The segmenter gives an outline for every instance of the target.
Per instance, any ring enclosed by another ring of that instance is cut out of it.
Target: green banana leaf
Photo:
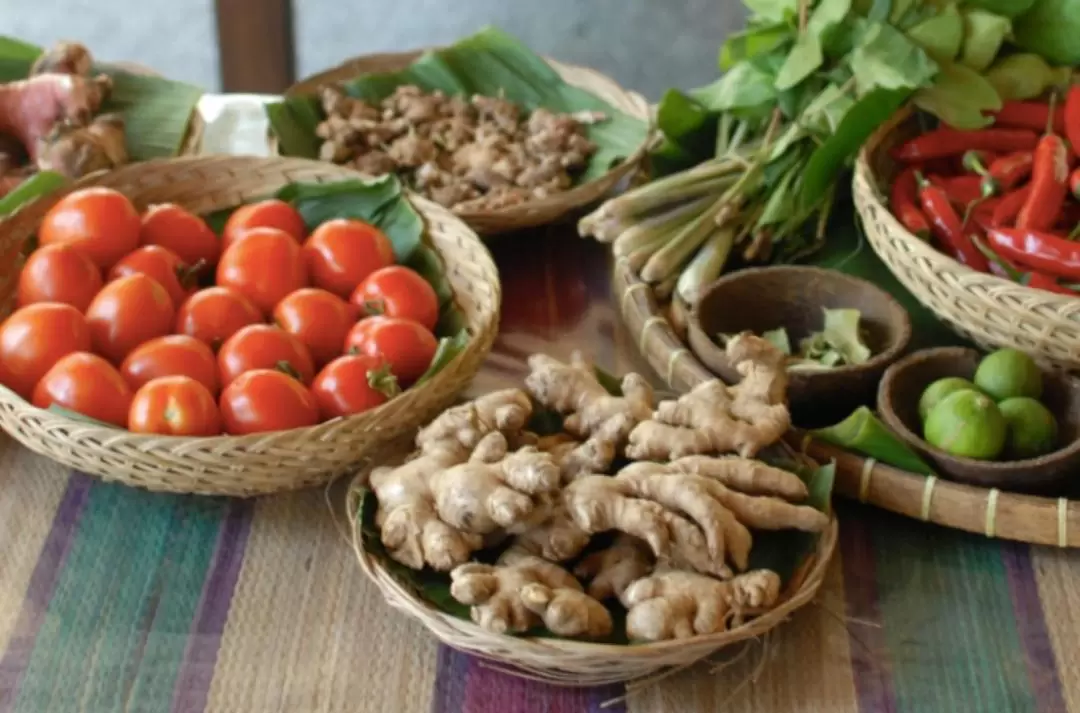
[[[622,159],[632,154],[646,139],[648,128],[646,123],[622,113],[591,93],[566,83],[545,61],[512,36],[496,28],[489,27],[448,47],[427,52],[406,69],[395,72],[364,75],[344,83],[344,89],[350,95],[368,100],[380,100],[403,84],[414,84],[428,91],[441,90],[448,94],[502,96],[530,110],[541,107],[561,112],[591,110],[602,111],[609,119],[587,127],[588,135],[599,146],[587,168],[578,178],[578,182],[587,182],[601,176]],[[312,96],[296,96],[266,106],[269,122],[284,155],[317,158],[320,142],[314,131],[324,115],[317,99]]]
[[[28,178],[0,199],[0,217],[5,217],[13,213],[27,203],[62,187],[68,181],[63,175],[49,171],[41,171]]]
[[[104,64],[95,67],[94,71],[108,74],[113,79],[113,90],[102,108],[102,113],[119,112],[124,118],[128,153],[133,161],[173,156],[178,153],[186,136],[197,102],[204,92],[196,86],[156,76],[139,75]],[[26,78],[33,62],[42,52],[41,48],[10,37],[0,36],[0,83]]]
[[[847,450],[857,452],[873,458],[882,463],[910,472],[922,475],[933,475],[934,472],[930,466],[899,438],[866,406],[859,408],[843,421],[828,427],[810,432],[814,437]]]

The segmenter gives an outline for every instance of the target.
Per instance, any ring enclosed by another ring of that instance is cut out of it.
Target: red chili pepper
[[[991,224],[996,227],[1010,226],[1014,224],[1017,216],[1026,202],[1031,191],[1031,186],[1029,184],[1007,194],[1003,197],[995,208],[991,220]]]
[[[1073,154],[1080,156],[1080,85],[1073,85],[1067,93],[1064,108],[1064,134],[1070,143]]]
[[[941,243],[949,249],[957,260],[973,269],[983,272],[988,270],[987,260],[977,249],[966,232],[964,226],[945,191],[941,188],[932,184],[919,173],[915,173],[919,189],[919,198],[924,212],[929,219],[933,233]]]
[[[1080,279],[1080,244],[1051,233],[1029,229],[1011,228],[991,228],[987,233],[991,247],[1005,258],[1031,269],[1055,276],[1073,280]]]
[[[1072,171],[1069,177],[1068,186],[1069,184],[1069,189],[1073,196],[1080,200],[1080,168],[1079,168]]]
[[[936,180],[931,179],[932,183],[942,188],[953,202],[965,208],[975,201],[979,201],[992,195],[985,192],[983,180],[977,175],[962,175],[940,178]]]
[[[1050,276],[1036,271],[1032,271],[1025,275],[1021,282],[1027,286],[1032,288],[1045,290],[1053,293],[1076,296],[1076,293],[1059,284],[1056,279]]]
[[[1044,230],[1053,226],[1060,215],[1067,191],[1067,184],[1069,176],[1068,163],[1068,149],[1063,139],[1053,134],[1046,134],[1039,142],[1033,158],[1031,192],[1016,219],[1016,227]]]
[[[957,156],[971,150],[982,150],[1002,152],[1010,152],[1034,149],[1039,140],[1038,134],[1031,130],[1003,128],[999,129],[961,130],[946,128],[940,128],[914,138],[895,148],[891,154],[896,160],[911,163],[949,156]]]
[[[979,235],[971,234],[971,240],[980,253],[988,260],[989,270],[992,274],[1015,281],[1020,278],[1021,273],[1017,268],[1002,257],[986,244]]]
[[[1067,234],[1073,231],[1080,222],[1080,203],[1070,201],[1065,204],[1055,226],[1055,232],[1060,232]]]
[[[995,120],[995,125],[1003,127],[1020,128],[1026,128],[1041,131],[1048,125],[1051,108],[1048,102],[1032,101],[1006,101],[998,112],[992,114]],[[1056,107],[1054,111],[1053,128],[1055,133],[1060,134],[1064,132],[1065,122],[1065,110],[1061,107]]]
[[[998,197],[994,197],[980,202],[975,206],[971,212],[971,221],[980,229],[984,231],[993,225],[993,216],[997,206],[1001,203],[1002,199]],[[969,229],[969,226],[964,227]]]
[[[930,228],[928,220],[919,207],[917,200],[917,185],[914,167],[907,167],[897,176],[892,185],[890,200],[892,212],[907,230],[921,239],[926,240],[930,238]]]
[[[1033,162],[1033,153],[1029,151],[1022,151],[1009,154],[998,158],[990,163],[988,171],[989,176],[994,180],[1001,191],[1010,191],[1031,174]]]

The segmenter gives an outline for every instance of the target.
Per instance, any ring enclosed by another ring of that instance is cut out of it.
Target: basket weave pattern
[[[971,270],[908,232],[890,212],[882,186],[886,186],[898,170],[887,150],[914,133],[910,112],[903,112],[882,126],[863,148],[856,166],[853,187],[854,201],[872,247],[901,283],[923,304],[958,333],[987,349],[1010,347],[1028,352],[1041,361],[1069,369],[1080,369],[1080,299],[1027,287],[999,277]]]
[[[634,153],[598,179],[546,198],[496,210],[464,211],[456,214],[479,233],[487,235],[508,232],[555,222],[575,210],[601,199],[637,167],[647,151],[649,143],[647,138]],[[313,95],[323,86],[339,83],[366,74],[397,71],[406,67],[422,55],[424,50],[369,55],[350,59],[338,66],[309,77],[295,84],[286,91],[286,96]],[[639,94],[624,89],[607,76],[590,69],[545,59],[568,84],[584,89],[627,115],[648,122],[652,121],[649,103]]]
[[[442,258],[447,275],[472,337],[463,352],[433,378],[372,411],[306,428],[236,437],[185,438],[142,435],[73,420],[32,406],[12,392],[0,387],[0,426],[27,447],[67,466],[108,479],[152,490],[210,495],[249,496],[301,488],[321,483],[360,466],[381,445],[418,427],[448,406],[478,370],[496,335],[501,297],[497,271],[487,250],[471,230],[442,207],[418,198],[413,203],[424,219],[433,245]],[[153,203],[175,202],[201,215],[267,196],[291,181],[326,182],[358,178],[354,171],[319,162],[288,158],[196,157],[145,162],[83,179],[68,190],[94,185],[111,187],[125,193],[140,210]],[[17,266],[21,248],[34,234],[43,216],[66,191],[32,203],[0,225],[0,251],[5,265]],[[0,273],[0,314],[7,314],[13,308],[18,269]]]

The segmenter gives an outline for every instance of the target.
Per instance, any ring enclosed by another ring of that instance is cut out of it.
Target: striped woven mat
[[[562,689],[517,679],[436,643],[423,628],[387,606],[361,573],[329,514],[322,490],[244,501],[158,495],[107,484],[67,471],[3,438],[0,447],[0,713],[201,713],[349,713],[362,712],[509,713],[599,711],[730,711],[736,713],[888,711],[919,713],[988,713],[1080,711],[1080,554],[999,542],[918,523],[859,506],[840,503],[841,547],[818,600],[768,637],[649,685]],[[524,355],[541,349],[565,358],[574,347],[585,348],[613,371],[641,367],[609,304],[603,254],[587,243],[548,236],[545,240],[496,246],[507,294],[503,336],[473,390],[482,391],[521,378]]]

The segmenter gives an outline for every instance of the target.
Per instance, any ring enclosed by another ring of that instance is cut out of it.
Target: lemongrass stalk
[[[641,274],[642,279],[649,283],[661,282],[678,271],[705,240],[715,227],[715,215],[726,206],[722,197],[673,236],[669,242],[652,256],[642,269]]]
[[[689,305],[696,304],[702,288],[719,277],[733,248],[735,235],[735,226],[729,224],[715,230],[679,276],[676,287],[676,294]]]
[[[624,217],[639,215],[678,201],[699,197],[730,184],[730,176],[743,170],[739,163],[725,159],[708,161],[695,167],[648,183],[609,200],[602,204],[598,211],[608,216]]]
[[[623,231],[614,241],[612,249],[616,257],[626,256],[637,249],[653,241],[658,234],[665,233],[672,234],[695,217],[715,199],[711,197],[703,197],[642,220]]]
[[[662,282],[653,287],[653,293],[656,300],[660,302],[666,302],[671,298],[675,290],[678,278],[678,274],[673,274]]]

